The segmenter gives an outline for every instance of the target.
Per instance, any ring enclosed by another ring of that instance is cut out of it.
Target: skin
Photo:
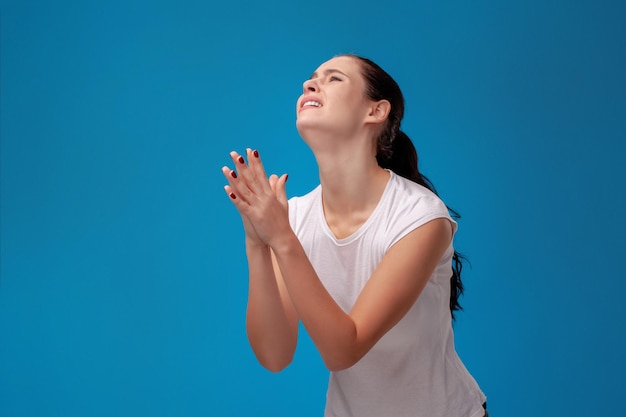
[[[245,155],[230,152],[236,170],[226,167],[222,169],[228,184],[225,191],[242,217],[246,238],[246,250],[249,266],[249,298],[246,324],[249,341],[260,363],[271,371],[280,371],[291,362],[296,346],[300,319],[318,349],[327,367],[333,371],[345,369],[355,364],[405,315],[417,299],[451,241],[452,235],[451,223],[445,219],[436,219],[414,230],[390,248],[362,291],[351,310],[347,313],[340,308],[323,286],[289,224],[286,188],[287,175],[267,177],[258,152],[247,149]],[[365,84],[358,61],[349,57],[336,57],[322,64],[303,86],[303,94],[297,101],[297,127],[301,136],[312,150],[318,163],[323,205],[326,221],[336,237],[343,238],[352,234],[365,222],[378,203],[389,178],[389,173],[378,166],[375,157],[375,139],[386,121],[390,106],[387,100],[371,101],[364,94]],[[302,107],[303,102],[313,98],[321,103],[322,107]],[[340,275],[335,279],[351,279]]]

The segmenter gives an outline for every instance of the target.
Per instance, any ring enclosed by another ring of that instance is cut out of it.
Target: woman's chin
[[[317,120],[304,116],[306,117],[298,117],[296,121],[296,127],[300,135],[304,138],[308,136],[323,134],[323,133],[327,134],[332,131],[331,127],[324,123],[321,123],[319,119]]]
[[[316,123],[311,120],[306,120],[303,118],[298,118],[296,121],[296,127],[301,137],[305,138],[310,135],[319,130],[319,123],[320,122]]]

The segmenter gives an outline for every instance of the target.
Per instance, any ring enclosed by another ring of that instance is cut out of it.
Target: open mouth
[[[322,104],[316,101],[310,100],[306,101],[302,104],[303,109],[305,107],[322,107]]]

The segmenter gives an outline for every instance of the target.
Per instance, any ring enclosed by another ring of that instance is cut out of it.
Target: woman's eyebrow
[[[328,75],[330,73],[339,73],[348,78],[347,74],[337,69],[332,69],[332,68],[323,71],[324,75]],[[318,77],[318,73],[316,72],[314,72],[309,79],[312,79]]]

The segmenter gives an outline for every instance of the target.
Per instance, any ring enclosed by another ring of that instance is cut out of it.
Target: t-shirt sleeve
[[[457,229],[457,223],[452,219],[446,206],[437,196],[423,195],[417,198],[406,199],[400,203],[398,209],[393,211],[392,217],[388,223],[390,226],[388,231],[387,250],[409,233],[432,220],[439,218],[444,218],[450,221],[453,227],[453,234]]]

